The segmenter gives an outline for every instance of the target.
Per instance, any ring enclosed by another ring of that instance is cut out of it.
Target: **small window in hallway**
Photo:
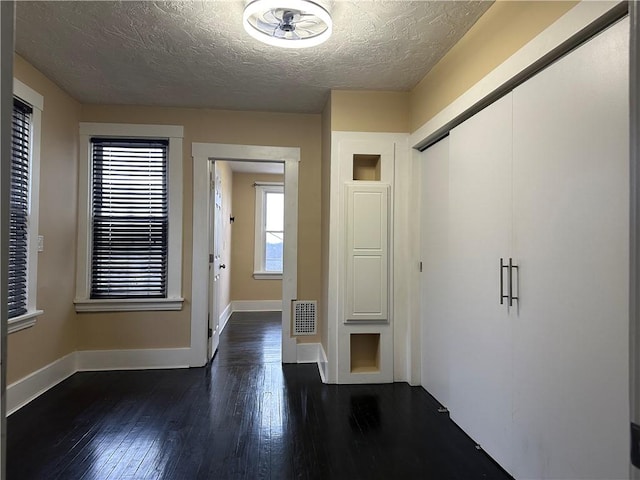
[[[281,278],[283,267],[284,223],[284,189],[282,183],[256,183],[255,238],[254,271],[255,278]]]

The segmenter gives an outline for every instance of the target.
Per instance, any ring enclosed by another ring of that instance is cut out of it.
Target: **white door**
[[[483,110],[450,132],[448,253],[449,263],[448,277],[449,331],[452,339],[450,355],[451,363],[449,372],[451,397],[450,408],[452,418],[496,460],[508,470],[511,464],[512,378],[511,321],[506,300],[501,304],[500,294],[501,258],[507,263],[511,250],[511,212],[512,98],[509,94]],[[505,296],[507,286],[502,289]]]
[[[520,268],[520,317],[514,320],[514,402],[518,407],[514,412],[514,475],[519,478],[624,478],[628,477],[629,423],[628,390],[628,83],[628,20],[613,26],[514,90],[514,248]]]
[[[209,326],[208,357],[210,360],[217,350],[219,342],[220,328],[219,322],[220,314],[220,279],[221,273],[225,271],[226,267],[221,261],[223,227],[222,202],[222,182],[215,163],[214,162],[210,172],[210,214],[209,218],[213,220],[209,222],[210,227],[209,236]]]
[[[449,384],[451,340],[448,303],[449,279],[448,246],[449,160],[449,137],[446,137],[422,153],[420,158],[421,172],[421,255],[422,262],[421,297],[422,324],[421,331],[421,383],[442,405],[449,405],[451,401]]]

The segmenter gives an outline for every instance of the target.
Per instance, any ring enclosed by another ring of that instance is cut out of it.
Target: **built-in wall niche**
[[[381,181],[381,155],[365,154],[353,154],[353,180],[368,181]]]
[[[350,369],[351,373],[380,373],[380,333],[352,333],[350,336]]]

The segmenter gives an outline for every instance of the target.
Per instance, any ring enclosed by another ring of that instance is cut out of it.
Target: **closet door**
[[[628,22],[623,20],[515,89],[513,103],[514,189],[514,256],[519,264],[519,316],[514,318],[514,475],[518,478],[624,478],[628,476],[628,275],[628,99],[627,94]]]
[[[449,380],[451,417],[495,459],[508,470],[511,463],[510,453],[512,412],[511,395],[511,326],[506,304],[500,305],[500,258],[509,259],[511,248],[511,213],[512,98],[509,94],[480,112],[450,132],[448,256],[449,269],[448,300],[450,316],[448,328],[452,341],[450,352]]]
[[[448,297],[449,281],[448,227],[449,177],[449,137],[446,137],[420,154],[421,176],[421,251],[422,266],[421,287],[421,310],[422,314],[421,325],[421,366],[421,383],[443,406],[451,403],[449,384],[450,376],[450,351],[452,343],[450,332]]]

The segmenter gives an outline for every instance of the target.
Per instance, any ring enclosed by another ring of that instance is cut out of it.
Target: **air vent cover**
[[[301,301],[293,301],[294,315],[294,335],[316,335],[317,301]]]

